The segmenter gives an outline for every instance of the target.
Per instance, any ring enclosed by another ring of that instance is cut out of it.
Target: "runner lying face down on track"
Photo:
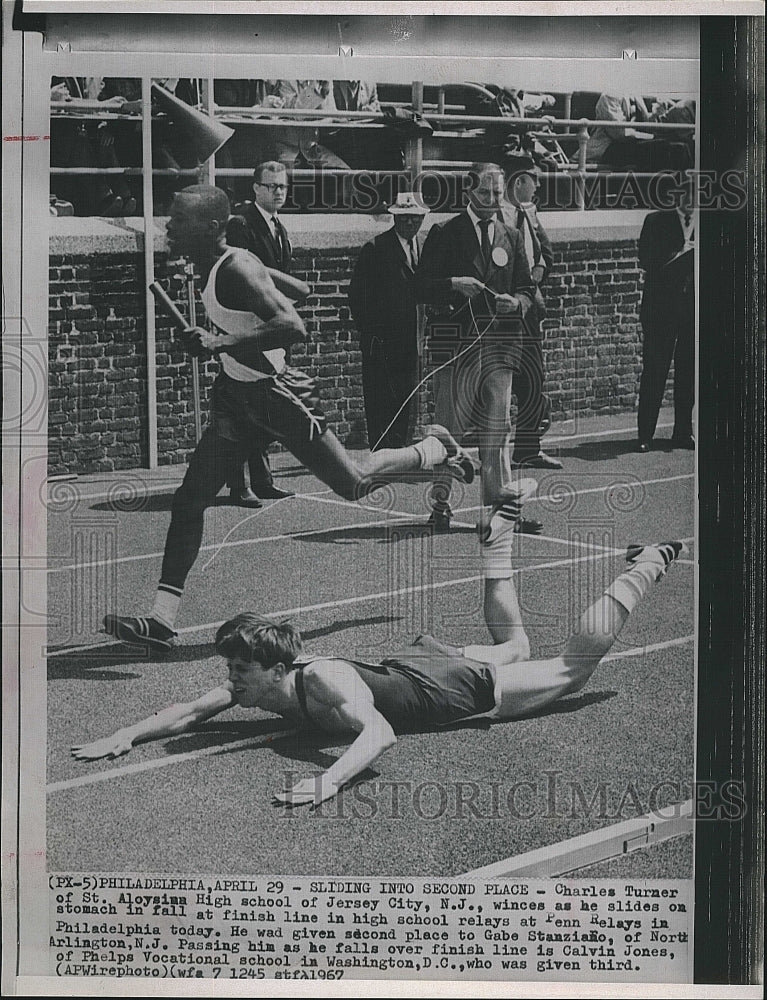
[[[581,689],[609,650],[634,608],[686,548],[681,542],[629,547],[626,557],[630,565],[585,613],[561,655],[548,660],[531,660],[510,568],[485,565],[485,614],[496,644],[454,647],[425,634],[376,664],[342,657],[301,658],[302,642],[298,630],[288,622],[278,623],[255,613],[241,613],[220,627],[215,642],[218,652],[227,660],[228,680],[195,700],[170,706],[142,721],[93,742],[74,746],[71,753],[80,760],[122,756],[138,742],[177,735],[235,705],[275,712],[296,725],[308,725],[330,733],[357,733],[356,737],[339,759],[320,776],[299,780],[290,790],[274,795],[275,804],[318,804],[336,795],[343,786],[375,762],[396,740],[395,732],[419,731],[481,717],[502,722],[525,716]]]
[[[212,389],[212,419],[192,455],[184,480],[174,495],[159,584],[150,614],[143,618],[108,614],[104,620],[105,631],[124,641],[139,642],[159,651],[169,651],[176,636],[174,627],[187,576],[198,555],[202,539],[205,510],[255,447],[265,450],[272,441],[279,441],[307,468],[343,499],[357,500],[386,482],[423,481],[423,470],[438,470],[469,484],[475,476],[474,465],[443,426],[429,425],[422,439],[412,446],[351,455],[326,424],[314,378],[286,364],[285,348],[307,339],[307,331],[291,300],[308,294],[308,286],[289,275],[275,274],[274,281],[260,260],[245,249],[228,247],[225,236],[230,206],[222,189],[199,184],[182,190],[174,197],[166,230],[171,254],[192,260],[204,286],[201,297],[213,330],[196,327],[184,331],[191,351],[213,353],[222,367]]]

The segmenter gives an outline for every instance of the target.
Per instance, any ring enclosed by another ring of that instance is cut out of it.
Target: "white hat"
[[[388,207],[387,211],[391,214],[418,214],[422,215],[429,214],[430,210],[423,202],[418,194],[407,191],[397,193],[396,203]]]

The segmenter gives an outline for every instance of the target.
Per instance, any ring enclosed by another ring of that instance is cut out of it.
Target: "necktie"
[[[410,261],[412,269],[415,270],[418,262],[417,257],[417,250],[415,241],[412,237],[408,244],[409,248]]]
[[[480,247],[485,263],[489,262],[491,251],[491,246],[489,234],[489,229],[492,219],[479,219],[479,225],[481,236]]]
[[[522,208],[519,207],[517,217],[517,228],[522,233],[525,250],[529,265],[531,268],[535,266],[535,250],[533,242],[531,228],[526,214]]]
[[[282,225],[276,216],[272,216],[272,221],[274,229],[276,246],[277,246],[278,266],[282,269],[285,262],[285,245]]]

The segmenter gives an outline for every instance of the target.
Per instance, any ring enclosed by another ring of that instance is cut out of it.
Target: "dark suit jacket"
[[[363,246],[353,273],[348,292],[351,312],[360,334],[360,344],[363,352],[368,349],[374,337],[384,342],[388,356],[393,359],[415,358],[417,351],[417,307],[412,283],[413,271],[393,227]],[[423,250],[423,237],[419,234],[415,236],[419,257]]]
[[[257,207],[251,203],[246,203],[241,214],[231,216],[227,225],[226,240],[228,245],[248,249],[258,257],[266,266],[290,273],[292,248],[284,227],[285,251],[281,256],[270,227]]]
[[[693,321],[695,308],[693,254],[689,253],[675,262],[669,263],[674,255],[684,247],[684,237],[682,223],[676,210],[651,213],[646,217],[639,240],[639,265],[646,273],[640,315],[643,326],[667,325]]]
[[[447,325],[454,319],[464,338],[476,336],[472,314],[484,330],[487,319],[496,313],[492,299],[483,292],[471,300],[471,310],[466,304],[466,300],[452,291],[449,279],[459,276],[476,277],[497,293],[507,293],[519,297],[523,320],[532,309],[535,290],[530,277],[530,271],[522,239],[518,231],[496,218],[492,251],[496,252],[496,260],[484,261],[472,221],[466,211],[442,225],[432,227],[427,237],[414,280],[416,299],[443,308],[440,323]],[[502,317],[497,318],[487,332],[496,335],[514,331],[518,336],[518,317]]]
[[[536,287],[536,293],[534,297],[534,308],[528,315],[528,327],[531,333],[540,336],[540,321],[546,317],[546,308],[540,285],[544,283],[553,263],[553,251],[550,240],[535,209],[515,205],[510,202],[504,202],[502,209],[503,219],[509,227],[518,229],[522,236],[522,242],[524,247],[524,228],[516,226],[520,209],[523,214],[522,226],[527,228],[531,238],[533,251],[533,266],[543,266],[544,272],[541,281]]]

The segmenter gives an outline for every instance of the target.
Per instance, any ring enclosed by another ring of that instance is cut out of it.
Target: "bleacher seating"
[[[554,102],[539,119],[519,117],[520,106],[496,85],[467,82],[421,88],[420,110],[430,129],[408,129],[407,115],[413,109],[414,86],[407,84],[377,84],[382,110],[396,111],[399,121],[372,113],[358,117],[330,112],[315,124],[282,110],[216,107],[212,111],[235,130],[235,136],[216,158],[216,180],[236,202],[249,196],[252,165],[268,157],[279,129],[305,133],[312,143],[334,155],[325,163],[306,155],[296,160],[287,211],[381,211],[418,169],[426,174],[423,196],[445,212],[462,208],[465,172],[472,161],[496,158],[507,143],[537,142],[541,167],[552,172],[542,177],[540,207],[583,207],[577,175],[602,166],[583,161],[583,119],[594,120],[598,91],[551,92]],[[120,214],[120,200],[138,214],[142,211],[141,101],[139,81],[135,80],[133,99],[121,108],[91,100],[72,102],[52,101],[51,156],[51,195],[74,206],[76,214],[102,214],[108,202],[109,214]],[[197,180],[196,160],[186,155],[183,131],[169,117],[154,110],[152,132],[155,215],[164,213],[174,190]],[[205,92],[199,81],[174,81],[177,95],[192,105]],[[364,199],[356,196],[353,181],[360,172],[370,174]],[[101,98],[122,91],[109,82]],[[96,191],[112,191],[110,198],[93,196]]]

